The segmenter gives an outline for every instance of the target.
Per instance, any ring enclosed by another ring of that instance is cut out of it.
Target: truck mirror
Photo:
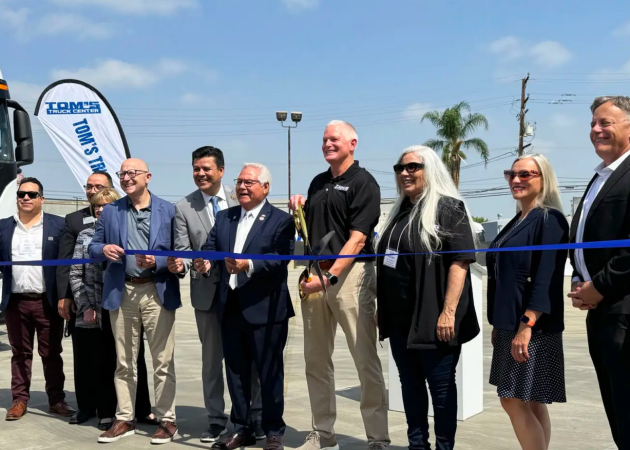
[[[15,109],[13,118],[14,128],[14,139],[16,143],[15,155],[17,167],[25,165],[32,164],[34,160],[34,151],[33,138],[30,120],[28,113],[26,111],[19,109]]]

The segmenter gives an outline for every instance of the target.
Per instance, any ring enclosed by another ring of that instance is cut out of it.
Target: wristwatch
[[[331,286],[334,286],[338,281],[338,277],[327,271],[324,274],[328,280]]]
[[[535,321],[528,316],[527,315],[523,315],[521,318],[521,322],[529,326],[529,327],[533,327],[535,325]]]

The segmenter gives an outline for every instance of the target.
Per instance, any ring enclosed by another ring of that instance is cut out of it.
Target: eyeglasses
[[[531,178],[539,177],[541,174],[537,171],[520,170],[522,171],[504,170],[504,178],[508,181],[513,180],[517,176],[522,180],[527,180]]]
[[[106,188],[106,186],[100,185],[94,185],[88,184],[83,186],[86,191],[90,191],[94,189],[95,189],[98,191],[99,191]]]
[[[393,166],[394,171],[396,174],[400,174],[405,170],[410,174],[414,173],[418,170],[420,169],[424,169],[424,163],[410,162],[412,163],[402,164],[397,164]]]
[[[93,208],[95,211],[98,210],[103,209],[106,204],[101,204],[99,205],[94,205]]]
[[[126,171],[122,171],[116,172],[116,174],[120,179],[124,179],[127,175],[132,179],[136,177],[138,174],[143,173],[148,173],[148,171],[146,170],[130,170]]]
[[[27,195],[29,199],[35,199],[39,197],[40,196],[39,192],[33,191],[18,191],[16,196],[20,199],[24,199]]]
[[[258,180],[249,180],[235,179],[234,182],[236,187],[242,184],[244,185],[244,186],[249,188],[249,187],[253,186],[253,184],[257,183],[263,184]]]

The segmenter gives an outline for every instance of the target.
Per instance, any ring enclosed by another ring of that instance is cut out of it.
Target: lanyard
[[[396,250],[396,253],[399,253],[399,248],[402,237],[406,229],[409,225],[411,221],[409,219],[407,223],[405,226],[402,230],[399,237]],[[398,220],[392,228],[388,241],[387,248],[390,248],[391,239],[393,232],[397,225],[398,225],[399,221]]]

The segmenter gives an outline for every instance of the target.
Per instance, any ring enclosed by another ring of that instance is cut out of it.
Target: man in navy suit
[[[130,158],[124,161],[118,174],[121,185],[127,196],[106,206],[103,210],[89,248],[90,257],[95,258],[105,256],[108,260],[104,276],[102,308],[109,310],[118,359],[115,380],[118,408],[113,426],[99,437],[97,441],[105,443],[112,442],[135,433],[134,410],[136,391],[137,369],[135,361],[141,338],[141,325],[146,330],[147,340],[153,359],[154,370],[156,411],[160,424],[151,442],[155,444],[169,443],[177,432],[175,412],[175,400],[176,384],[174,360],[175,310],[181,306],[179,279],[167,269],[167,257],[126,254],[125,250],[153,250],[164,251],[173,249],[173,228],[175,209],[172,204],[150,193],[148,186],[151,176],[147,164],[142,160]]]
[[[282,450],[285,425],[283,420],[284,402],[284,381],[283,352],[287,339],[289,318],[295,316],[287,285],[288,261],[274,260],[255,260],[226,258],[212,263],[219,266],[219,277],[217,314],[221,325],[227,382],[233,406],[231,418],[235,434],[212,446],[229,450],[255,445],[254,424],[251,415],[251,373],[252,361],[256,366],[261,384],[262,402],[262,428],[267,437],[266,450]],[[271,184],[271,175],[264,165],[246,162],[235,184],[240,205],[218,212],[214,226],[202,250],[211,251],[268,255],[292,255],[294,247],[295,226],[292,216],[270,205],[266,200]],[[195,269],[204,274],[209,273],[211,262],[199,258],[194,261]]]
[[[7,332],[13,353],[11,361],[12,375],[11,388],[13,403],[6,415],[6,420],[18,420],[26,414],[30,388],[34,333],[37,332],[39,354],[42,360],[50,408],[50,412],[65,416],[69,416],[76,412],[65,403],[63,361],[61,357],[63,332],[63,320],[57,312],[56,266],[0,266],[3,277],[3,289],[0,310],[5,311]],[[64,218],[42,213],[44,200],[43,185],[35,178],[23,178],[17,192],[18,213],[14,216],[0,220],[0,249],[2,261],[27,261],[57,259],[59,248],[59,240],[64,228]]]

